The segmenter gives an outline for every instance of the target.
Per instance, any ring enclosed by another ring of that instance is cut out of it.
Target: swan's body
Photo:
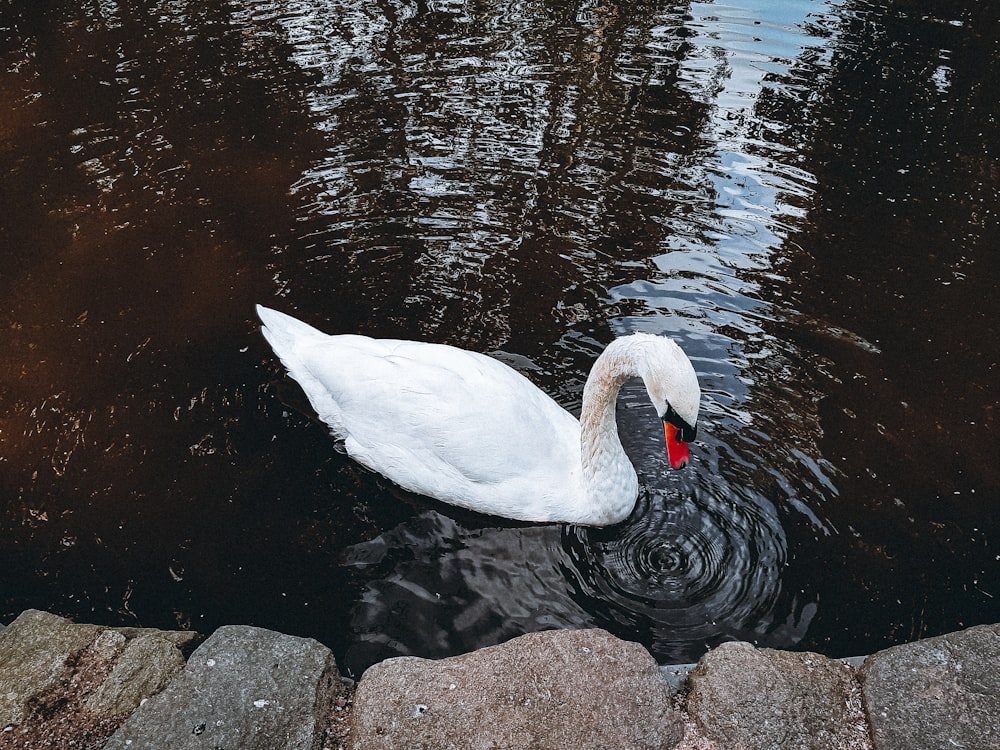
[[[407,490],[482,513],[529,521],[608,525],[627,518],[638,496],[638,478],[618,439],[614,405],[621,385],[632,376],[642,377],[659,416],[665,420],[669,445],[678,429],[686,440],[693,439],[701,394],[691,362],[673,341],[659,336],[635,334],[614,340],[597,360],[585,386],[580,422],[518,372],[488,356],[444,345],[346,335],[328,335],[288,315],[258,305],[264,335],[291,375],[301,386],[318,415],[352,458]],[[687,462],[687,444],[674,439],[670,463],[679,466]]]

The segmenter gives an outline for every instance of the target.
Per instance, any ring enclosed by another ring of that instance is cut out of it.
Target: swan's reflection
[[[569,597],[561,568],[560,525],[507,528],[467,528],[436,511],[428,510],[370,541],[349,547],[345,563],[363,582],[364,590],[351,614],[352,641],[343,660],[350,673],[359,674],[369,665],[387,657],[407,654],[438,658],[501,642],[524,633],[562,627],[585,627],[589,621],[587,613]]]
[[[564,570],[574,598],[592,614],[595,624],[618,633],[630,633],[647,644],[662,662],[691,661],[693,645],[714,645],[729,638],[762,642],[770,631],[781,587],[780,576],[785,547],[784,535],[772,506],[755,502],[749,493],[724,498],[698,488],[690,493],[668,498],[659,493],[644,493],[633,522],[602,530],[567,527],[562,540],[569,566]]]
[[[603,627],[623,638],[640,641],[663,663],[695,661],[707,647],[733,638],[789,648],[802,637],[809,618],[788,611],[787,597],[781,597],[780,574],[785,554],[785,538],[772,506],[746,490],[734,499],[697,487],[681,495],[644,491],[635,512],[627,522],[603,530],[561,525],[507,527],[479,526],[428,509],[374,539],[348,548],[345,564],[363,590],[351,613],[351,638],[343,664],[353,675],[385,657],[408,655],[439,658],[498,643],[524,633],[556,628]]]

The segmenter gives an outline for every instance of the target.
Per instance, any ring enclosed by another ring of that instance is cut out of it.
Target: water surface
[[[465,2],[123,2],[46,2],[0,7],[0,206],[2,345],[0,360],[0,620],[34,606],[92,622],[210,630],[223,622],[249,623],[321,639],[353,675],[386,655],[446,656],[551,627],[601,627],[646,645],[661,662],[688,662],[725,639],[845,656],[1000,618],[997,438],[1000,137],[1000,20],[988,4],[795,0],[721,3]],[[589,365],[611,337],[637,330],[674,336],[691,355],[703,387],[702,422],[689,469],[669,472],[658,423],[638,383],[627,386],[618,411],[623,441],[638,470],[643,491],[631,519],[611,529],[505,524],[404,495],[339,455],[256,331],[255,302],[286,310],[326,330],[438,341],[496,354],[575,412]]]

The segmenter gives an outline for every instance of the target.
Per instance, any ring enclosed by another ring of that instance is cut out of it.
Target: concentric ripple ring
[[[648,634],[661,660],[684,659],[685,653],[676,652],[680,645],[695,642],[715,643],[735,638],[755,640],[769,629],[773,607],[780,591],[779,573],[784,560],[784,535],[771,506],[751,497],[722,498],[697,489],[681,498],[645,493],[639,502],[646,506],[632,516],[637,520],[604,530],[567,527],[563,534],[564,549],[574,569],[565,571],[572,584],[574,597],[612,632]],[[659,505],[657,513],[648,510]]]

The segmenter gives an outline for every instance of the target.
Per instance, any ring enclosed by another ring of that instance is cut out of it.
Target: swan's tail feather
[[[339,407],[330,392],[315,376],[303,358],[309,347],[302,347],[313,339],[330,339],[328,335],[294,317],[257,304],[257,313],[263,323],[262,333],[293,379],[300,385],[320,420],[327,424],[334,436],[341,439],[345,438]]]
[[[257,304],[256,311],[263,324],[261,331],[265,338],[279,357],[289,354],[295,343],[307,337],[319,336],[326,337],[321,331],[289,315]]]

